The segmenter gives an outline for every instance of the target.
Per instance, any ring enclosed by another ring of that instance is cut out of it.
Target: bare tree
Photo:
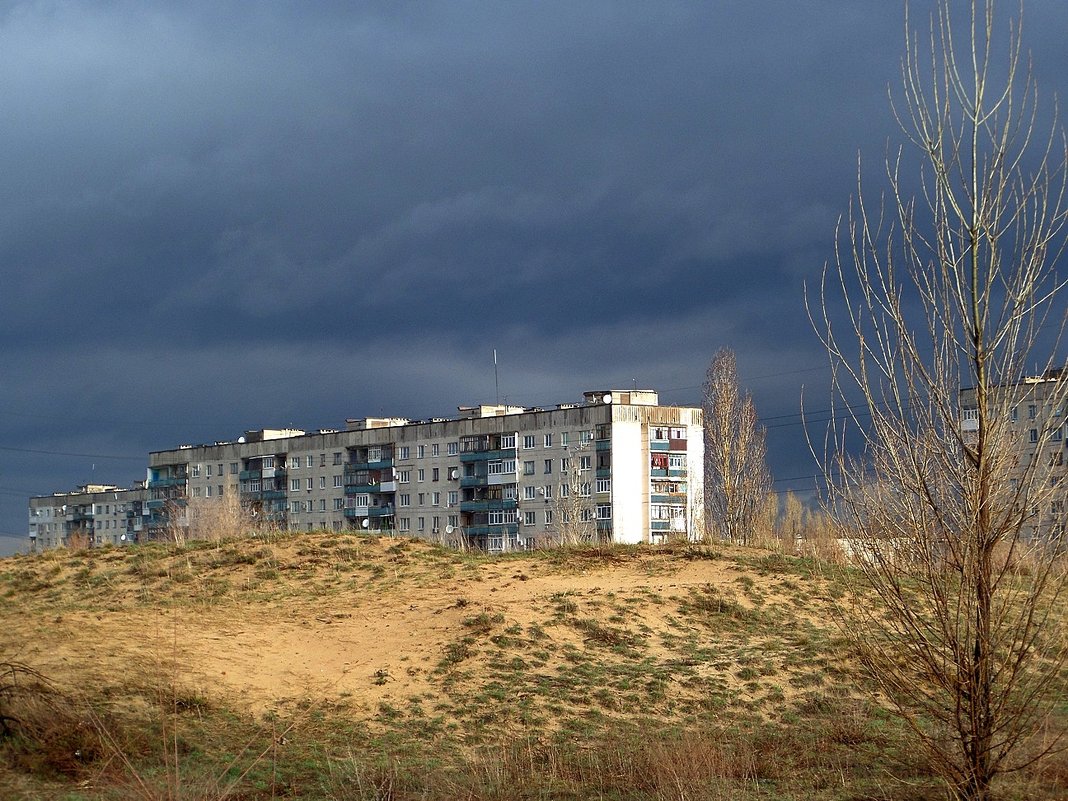
[[[893,104],[908,143],[920,157],[918,202],[903,177],[907,146],[887,157],[888,199],[867,205],[859,188],[840,236],[836,262],[826,270],[813,318],[831,358],[836,409],[824,448],[829,508],[855,556],[866,589],[880,602],[859,602],[843,621],[873,679],[911,728],[956,799],[989,799],[996,776],[1030,765],[1050,750],[1029,741],[1056,695],[1046,691],[1065,664],[1060,623],[1051,625],[1065,583],[1058,552],[1063,529],[1050,517],[1064,491],[1054,485],[1047,445],[1058,443],[1067,384],[1053,368],[1063,326],[1056,297],[1065,285],[1052,269],[1063,248],[1066,142],[1056,126],[1040,138],[1034,84],[1021,59],[1019,27],[1010,23],[1006,39],[996,39],[993,1],[973,0],[967,21],[951,18],[951,0],[941,0],[927,36],[915,33],[907,18],[902,100]],[[1014,425],[1015,410],[1035,391],[1035,382],[1022,381],[1026,366],[1043,365],[1045,399],[1028,444]],[[844,312],[829,301],[831,286],[844,297]],[[962,422],[962,389],[970,413]]]
[[[741,391],[738,384],[736,359],[733,351],[723,348],[716,352],[709,365],[703,390],[703,405],[705,448],[705,507],[707,533],[733,542],[746,543],[751,541],[755,524],[770,488],[770,477],[766,463],[765,431],[757,423],[756,411],[750,395]]]
[[[549,541],[554,545],[566,546],[594,543],[597,538],[597,533],[592,494],[593,471],[589,443],[587,442],[568,448],[566,460],[567,470],[562,472],[562,482],[556,489],[555,498],[545,499],[552,514],[552,524],[548,528]]]

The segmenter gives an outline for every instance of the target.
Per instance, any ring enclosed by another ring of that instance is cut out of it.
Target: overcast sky
[[[637,386],[659,389],[664,403],[697,403],[707,361],[721,345],[736,350],[741,375],[768,427],[769,458],[778,490],[811,488],[814,471],[798,419],[803,385],[808,409],[826,408],[828,363],[805,316],[802,292],[832,254],[835,223],[855,187],[858,151],[877,186],[886,145],[900,141],[886,98],[900,71],[903,5],[893,0],[702,0],[698,2],[122,2],[6,2],[0,14],[0,534],[26,538],[26,498],[91,482],[128,484],[145,476],[146,451],[237,436],[258,427],[343,427],[346,416],[450,416],[458,405],[495,400],[492,351],[498,349],[501,400],[526,405],[580,400],[583,390]],[[1068,2],[1029,1],[1024,33],[1045,102],[1068,95]],[[929,2],[915,1],[913,17],[925,17]]]

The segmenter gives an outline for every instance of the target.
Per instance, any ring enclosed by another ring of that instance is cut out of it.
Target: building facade
[[[362,530],[418,536],[498,552],[574,538],[630,543],[657,542],[672,536],[689,537],[700,527],[704,450],[701,409],[659,405],[657,392],[649,390],[585,392],[584,402],[541,408],[495,405],[459,407],[457,417],[416,421],[399,418],[349,419],[344,430],[256,430],[232,441],[183,446],[149,454],[143,525],[145,534],[164,538],[169,527],[188,525],[187,509],[237,496],[247,517],[259,524],[290,530]]]
[[[131,488],[123,488],[113,485],[89,484],[70,492],[58,492],[51,495],[31,497],[29,503],[29,534],[32,551],[79,544],[86,546],[137,542],[148,530],[147,488],[142,484]]]
[[[1008,444],[1009,463],[1004,470],[1007,485],[1004,489],[1016,507],[1026,512],[1022,534],[1027,540],[1046,536],[1053,532],[1063,532],[1068,521],[1064,492],[1068,487],[1068,467],[1065,456],[1068,395],[1068,373],[1063,369],[1054,369],[1037,376],[1028,376],[1018,381],[997,386],[989,402],[994,436],[1003,437]],[[961,427],[966,443],[975,441],[978,430],[978,406],[974,387],[961,391]]]

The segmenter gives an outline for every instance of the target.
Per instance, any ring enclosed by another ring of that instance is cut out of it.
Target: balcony
[[[460,458],[461,462],[466,463],[504,459],[512,459],[516,458],[516,448],[509,448],[505,449],[464,452],[460,454]]]
[[[239,473],[239,480],[244,481],[255,479],[260,479],[262,475],[261,471],[257,470],[244,470]]]
[[[369,507],[367,511],[367,516],[373,519],[375,518],[392,517],[395,511],[393,505],[385,505],[387,506]]]
[[[460,487],[484,487],[488,485],[488,475],[476,475],[474,476],[464,476],[460,478]]]
[[[383,492],[383,485],[379,483],[371,484],[345,484],[345,495],[366,494],[375,494]]]
[[[152,489],[159,488],[164,488],[185,485],[188,479],[184,476],[182,477],[164,477],[153,479],[148,482],[148,488]]]
[[[394,467],[394,459],[390,457],[380,459],[376,461],[354,462],[347,463],[344,467],[346,473],[354,472],[364,470],[382,470]]]
[[[599,452],[604,451],[610,451],[612,446],[612,441],[609,439],[600,439],[596,441],[595,446],[595,450]]]
[[[260,497],[264,500],[285,500],[287,496],[286,490],[270,489],[268,490],[263,490]]]
[[[485,499],[477,500],[461,501],[460,506],[461,512],[483,512],[505,510],[514,510],[518,508],[518,501],[515,499]]]
[[[518,536],[519,526],[518,522],[495,525],[475,525],[463,527],[462,531],[467,537],[472,538],[500,536]]]

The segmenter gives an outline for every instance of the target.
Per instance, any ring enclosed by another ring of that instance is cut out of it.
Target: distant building
[[[570,504],[600,539],[625,543],[653,542],[693,533],[701,515],[693,501],[702,497],[703,457],[702,414],[698,408],[660,406],[655,390],[585,392],[584,403],[541,408],[489,405],[460,407],[455,419],[362,418],[348,420],[345,430],[256,430],[234,441],[183,447],[149,454],[147,527],[158,536],[170,525],[182,525],[185,506],[190,499],[210,499],[237,492],[243,507],[262,522],[291,530],[315,529],[384,531],[457,541],[493,552],[528,547],[550,539],[561,526],[559,497],[575,487],[581,500]]]
[[[1052,527],[1063,528],[1068,519],[1065,513],[1065,491],[1068,487],[1068,468],[1065,463],[1066,385],[1068,374],[1062,369],[1054,369],[1037,376],[1024,377],[1020,381],[997,386],[990,403],[998,422],[1005,424],[1013,455],[1012,467],[1008,474],[1009,489],[1013,495],[1027,475],[1032,486],[1056,488],[1053,493],[1041,492],[1045,499],[1041,508],[1031,497],[1018,496],[1018,503],[1028,505],[1028,524],[1022,533],[1029,539],[1049,532]],[[961,426],[966,442],[975,440],[978,430],[978,408],[975,388],[961,390]]]
[[[32,551],[77,544],[87,546],[136,542],[147,531],[148,511],[146,504],[148,492],[143,483],[131,488],[122,488],[114,485],[92,484],[81,486],[76,490],[29,498],[29,535]]]

